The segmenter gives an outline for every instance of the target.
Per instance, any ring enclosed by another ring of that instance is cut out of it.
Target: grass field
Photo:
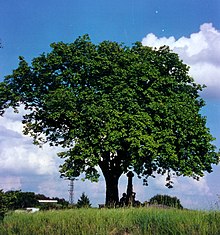
[[[31,214],[27,213],[12,213],[6,216],[4,220],[0,225],[0,234],[3,235],[15,234],[26,235],[39,235],[43,234],[47,235],[130,235],[174,235],[220,235],[220,212],[214,211],[197,211],[170,209],[148,208],[129,208],[121,209],[79,209],[39,212]]]

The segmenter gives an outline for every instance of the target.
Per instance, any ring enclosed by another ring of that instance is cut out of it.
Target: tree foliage
[[[7,107],[13,107],[16,112],[21,104],[28,112],[23,116],[24,133],[33,137],[35,145],[46,143],[63,147],[68,150],[58,154],[65,161],[60,170],[62,175],[68,178],[77,177],[84,171],[85,178],[94,181],[98,180],[99,175],[96,167],[100,166],[106,181],[106,202],[118,202],[118,178],[129,170],[133,170],[147,185],[147,178],[156,174],[167,174],[167,186],[172,187],[172,174],[188,176],[198,179],[203,176],[205,171],[212,172],[212,164],[217,164],[218,158],[212,143],[213,139],[206,125],[206,118],[201,115],[200,110],[205,105],[199,94],[203,87],[195,82],[188,74],[188,67],[166,46],[156,49],[145,47],[137,42],[130,48],[115,42],[105,41],[97,45],[93,44],[87,35],[85,35],[68,44],[61,42],[51,44],[52,51],[47,54],[43,54],[33,59],[30,66],[21,56],[19,66],[0,85],[0,110],[2,115]]]
[[[9,191],[5,192],[5,196],[9,198],[10,198],[10,202],[9,209],[11,210],[20,209],[24,209],[28,207],[34,207],[39,206],[39,203],[36,197],[34,192],[22,192],[21,190],[17,190],[15,191]]]
[[[8,210],[8,206],[9,204],[8,199],[5,195],[3,191],[4,190],[0,190],[0,223],[4,218],[5,214]]]
[[[87,195],[83,192],[79,199],[78,198],[77,204],[76,204],[78,208],[83,208],[81,207],[86,208],[92,207],[91,206],[90,200]]]
[[[184,208],[183,207],[181,204],[180,200],[176,197],[172,197],[168,195],[160,195],[158,194],[156,195],[149,200],[149,203],[152,205],[164,205],[170,207],[174,207],[180,209]]]

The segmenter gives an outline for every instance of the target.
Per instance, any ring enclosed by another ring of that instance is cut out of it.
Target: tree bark
[[[119,179],[123,172],[121,168],[120,161],[120,157],[118,156],[116,157],[110,156],[110,152],[105,152],[103,155],[103,160],[99,162],[99,165],[101,169],[105,179],[106,185],[106,197],[105,204],[108,206],[112,207],[116,206],[119,202],[119,196],[118,185]]]
[[[106,183],[106,199],[105,204],[108,206],[114,207],[115,206],[119,203],[119,195],[118,186],[119,176],[115,174],[106,174],[108,175],[104,175]]]

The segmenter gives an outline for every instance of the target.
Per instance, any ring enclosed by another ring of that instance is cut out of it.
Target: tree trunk
[[[119,203],[119,198],[118,185],[119,179],[123,172],[120,162],[121,162],[121,159],[119,155],[114,156],[109,153],[111,152],[105,152],[103,155],[102,160],[100,160],[99,165],[101,169],[105,179],[106,185],[106,199],[105,204],[108,206],[114,207],[115,206]]]
[[[115,206],[119,203],[119,197],[118,186],[119,176],[116,174],[105,174],[104,177],[105,177],[106,185],[106,200],[105,204],[108,206],[114,207]]]

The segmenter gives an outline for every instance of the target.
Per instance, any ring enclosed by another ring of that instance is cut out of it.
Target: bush
[[[11,197],[7,196],[3,191],[4,190],[0,190],[0,220],[1,222],[4,218],[5,214],[8,210],[10,205]]]
[[[170,207],[179,208],[177,209],[182,209],[183,207],[180,202],[180,200],[176,197],[172,197],[168,195],[159,195],[159,194],[155,196],[150,199],[149,204],[153,205],[157,204],[155,205],[164,205]]]

